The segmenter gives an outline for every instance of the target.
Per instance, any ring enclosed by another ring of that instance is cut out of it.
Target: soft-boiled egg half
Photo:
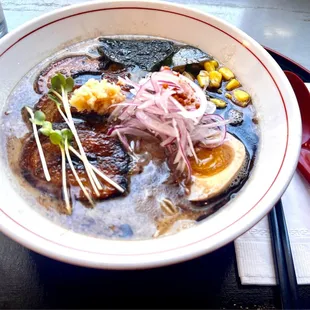
[[[243,143],[232,135],[227,132],[227,137],[222,145],[216,148],[212,149],[201,148],[197,153],[199,161],[198,163],[192,157],[191,164],[193,171],[193,182],[191,186],[191,192],[189,196],[189,201],[205,201],[222,193],[227,189],[238,175],[243,167],[246,157],[246,150]]]

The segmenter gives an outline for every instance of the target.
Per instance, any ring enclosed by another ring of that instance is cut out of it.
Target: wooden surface
[[[310,47],[310,0],[174,0],[170,2],[176,2],[188,5],[221,18],[241,29],[251,36],[261,44],[276,50],[290,57],[309,69],[310,67],[310,59],[309,55]],[[51,10],[74,3],[78,3],[85,2],[85,0],[1,0],[4,8],[9,30],[13,29],[31,19]]]
[[[168,302],[172,302],[175,308],[271,309],[280,307],[277,287],[241,286],[238,276],[233,243],[210,254],[188,262],[154,270],[136,271],[108,271],[83,268],[64,264],[42,256],[26,249],[0,233],[0,309],[63,308],[168,308]],[[201,9],[235,24],[261,43],[289,56],[310,69],[310,46],[310,0],[247,0],[205,0],[190,2],[193,7]],[[12,30],[30,19],[57,8],[75,2],[83,2],[79,0],[2,0],[9,29]],[[299,288],[302,309],[310,309],[310,286],[303,286]]]

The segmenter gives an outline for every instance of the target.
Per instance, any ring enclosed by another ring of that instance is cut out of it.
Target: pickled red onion
[[[198,161],[194,146],[198,144],[202,147],[214,148],[222,144],[226,136],[226,125],[231,121],[225,120],[220,116],[215,114],[216,106],[212,102],[207,100],[205,93],[198,85],[186,77],[163,66],[159,72],[153,72],[138,83],[134,83],[127,78],[126,79],[118,78],[121,82],[134,88],[135,97],[129,101],[117,104],[109,119],[111,121],[120,120],[120,124],[110,128],[107,134],[114,135],[118,135],[126,148],[129,149],[129,147],[126,135],[131,135],[139,137],[155,137],[161,140],[160,145],[165,148],[169,157],[169,162],[176,166],[176,172],[183,174],[186,170],[186,177],[187,181],[191,181],[192,169],[188,158],[193,157]],[[174,95],[182,94],[187,99],[189,104],[184,105],[177,100]]]

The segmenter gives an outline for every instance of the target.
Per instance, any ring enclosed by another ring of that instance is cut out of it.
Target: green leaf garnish
[[[58,92],[59,93],[61,93],[62,87],[65,88],[66,84],[66,79],[62,74],[58,73],[58,74],[54,76],[51,80],[52,89]]]
[[[51,122],[45,121],[42,124],[42,126],[39,131],[44,135],[46,136],[50,136],[50,135],[53,131]]]
[[[74,81],[72,77],[68,77],[66,80],[66,84],[65,89],[67,92],[71,92],[73,89],[74,85]]]
[[[63,85],[64,89],[66,86],[66,77],[60,73],[57,74],[59,75],[57,75],[60,81],[62,87]]]
[[[42,127],[46,129],[52,130],[52,123],[48,121],[44,121],[42,124]]]
[[[33,112],[31,108],[27,106],[25,107],[30,116],[30,120],[33,124],[33,132],[36,143],[38,148],[39,154],[43,169],[46,180],[49,182],[51,179],[47,166],[46,160],[45,158],[43,149],[39,138],[37,126],[35,126],[35,117]]]
[[[56,74],[51,80],[52,89],[60,94],[61,94],[62,90],[62,88],[67,92],[73,91],[72,90],[74,86],[74,80],[70,77],[66,78],[65,76],[60,73]]]
[[[41,126],[42,125],[42,121],[41,121],[34,119],[31,118],[29,119],[33,124]]]
[[[63,129],[61,131],[62,136],[64,140],[71,141],[73,138],[73,134],[71,130],[67,128]]]
[[[55,75],[51,80],[51,85],[53,90],[58,91],[56,92],[61,93],[61,81],[58,75]]]
[[[40,110],[39,110],[35,112],[34,115],[34,119],[37,123],[41,123],[42,124],[45,120],[46,118],[44,113]]]
[[[46,136],[50,136],[51,132],[52,131],[46,128],[43,128],[43,127],[39,129],[39,132]]]
[[[33,124],[41,126],[45,120],[45,114],[40,110],[39,110],[34,113],[33,118],[28,119],[33,123]]]
[[[51,143],[55,145],[60,145],[62,141],[63,140],[62,135],[60,130],[56,130],[52,132],[49,136]]]
[[[58,98],[54,95],[52,93],[48,93],[48,98],[55,102],[57,106],[58,105],[61,105],[61,103],[60,103]]]

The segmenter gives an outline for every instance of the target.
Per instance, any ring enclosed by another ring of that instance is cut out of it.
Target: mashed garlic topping
[[[116,104],[121,102],[125,100],[125,95],[121,92],[121,88],[117,85],[109,82],[105,79],[99,81],[94,79],[90,79],[83,85],[79,88],[75,90],[70,100],[70,105],[74,107],[79,111],[86,111],[90,112],[92,111],[102,115],[106,113],[108,109],[112,104]]]

